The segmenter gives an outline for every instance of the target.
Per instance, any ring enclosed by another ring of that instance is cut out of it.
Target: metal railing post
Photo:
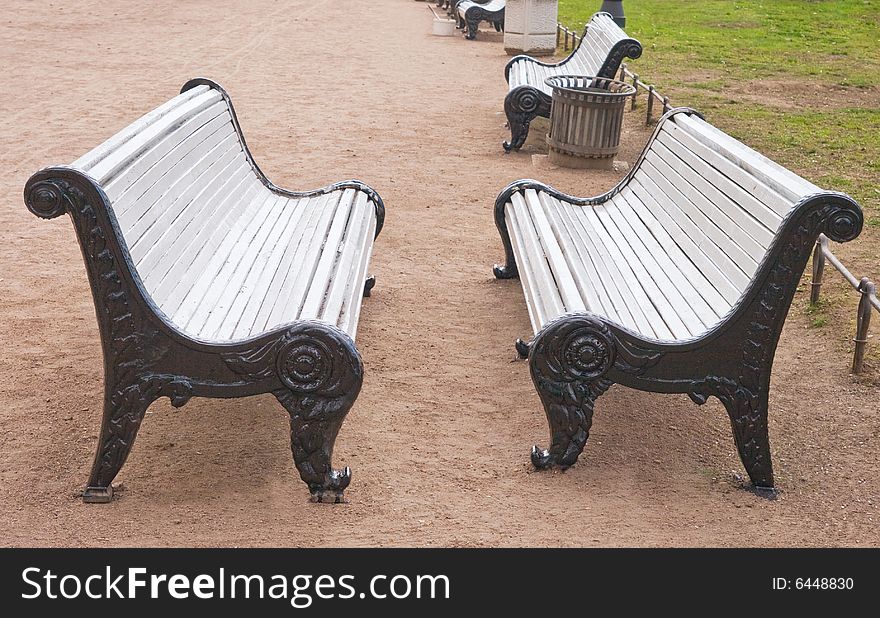
[[[558,48],[559,47],[560,37],[560,26],[557,22],[556,35],[556,42],[555,46]]]
[[[638,94],[638,83],[639,79],[638,74],[633,74],[633,86],[635,87],[636,91],[632,99],[631,107],[631,111],[636,109],[637,100]]]
[[[825,253],[824,255],[822,236],[817,241],[813,252],[812,271],[812,277],[810,297],[810,304],[815,305],[819,300],[825,264]]]
[[[626,74],[627,63],[621,63],[620,70],[620,74],[618,80],[622,82],[625,78]]]
[[[646,125],[650,125],[653,108],[654,98],[654,86],[649,84],[647,94],[647,104],[646,121]]]
[[[861,293],[861,297],[858,308],[856,331],[854,342],[855,344],[852,371],[853,374],[860,374],[863,368],[864,356],[867,341],[872,307],[871,300],[871,296],[875,294],[876,290],[875,284],[869,281],[867,277],[863,277],[857,289]]]

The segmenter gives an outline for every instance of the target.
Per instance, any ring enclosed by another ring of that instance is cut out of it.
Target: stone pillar
[[[504,48],[509,55],[526,54],[537,56],[553,55],[556,49],[557,0],[507,0],[505,11],[504,40]]]

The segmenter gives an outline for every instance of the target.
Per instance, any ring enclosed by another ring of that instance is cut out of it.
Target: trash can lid
[[[601,92],[604,96],[619,97],[629,97],[636,93],[635,87],[630,84],[609,78],[579,75],[555,75],[545,79],[545,84],[556,90],[565,91],[573,93],[592,92]]]

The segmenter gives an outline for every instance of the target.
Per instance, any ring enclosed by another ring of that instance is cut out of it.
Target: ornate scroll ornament
[[[642,54],[642,47],[640,43],[633,39],[622,39],[615,44],[613,48],[609,51],[605,61],[599,71],[599,77],[607,77],[614,80],[621,65],[625,58],[638,59]]]
[[[234,372],[253,382],[275,377],[290,390],[299,393],[337,394],[348,390],[345,382],[348,378],[362,376],[363,369],[360,357],[349,337],[342,331],[326,323],[314,321],[297,322],[281,335],[268,342],[246,350],[224,353],[222,357],[227,366]]]
[[[546,451],[535,445],[530,458],[537,469],[547,468],[555,464],[565,468],[575,463],[587,440],[592,423],[594,401],[611,386],[612,382],[604,377],[615,362],[617,351],[615,338],[606,324],[591,316],[564,316],[547,326],[536,338],[530,351],[530,368],[533,380],[543,403],[550,428],[551,446]]]
[[[28,185],[25,194],[25,202],[28,209],[35,215],[44,219],[52,219],[61,215],[66,211],[65,202],[71,202],[71,198],[82,200],[82,193],[77,191],[78,195],[71,194],[65,197],[65,192],[70,193],[75,189],[68,183],[61,181],[41,181]]]
[[[341,330],[322,322],[304,321],[295,324],[274,340],[249,350],[224,354],[223,358],[229,368],[252,382],[275,377],[283,387],[271,391],[290,414],[290,436],[293,458],[302,479],[308,485],[314,500],[325,502],[341,502],[351,477],[350,469],[335,470],[331,465],[334,443],[345,416],[359,394],[363,378],[363,363],[350,338]]]
[[[511,134],[511,141],[503,144],[504,149],[508,151],[521,148],[528,136],[531,121],[538,115],[549,117],[551,106],[551,98],[536,88],[530,85],[522,85],[514,88],[505,96],[504,108]]]

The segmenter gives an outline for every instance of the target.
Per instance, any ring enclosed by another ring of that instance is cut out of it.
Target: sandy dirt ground
[[[684,396],[660,396],[615,387],[599,401],[591,440],[577,465],[564,473],[534,473],[527,461],[532,443],[547,443],[547,425],[525,363],[514,359],[513,340],[531,332],[519,283],[493,280],[490,267],[503,256],[491,213],[494,197],[511,180],[532,176],[578,195],[596,194],[615,184],[621,173],[569,171],[534,165],[531,154],[543,152],[538,140],[518,154],[502,154],[505,53],[497,37],[473,42],[431,36],[427,5],[409,0],[292,1],[10,2],[0,17],[0,140],[0,334],[4,349],[0,369],[0,544],[51,546],[806,546],[877,545],[880,540],[880,422],[876,387],[848,375],[849,355],[795,310],[784,331],[773,376],[770,430],[780,498],[768,502],[740,488],[742,471],[722,406],[714,401],[699,409]],[[91,465],[101,413],[102,354],[87,280],[69,219],[40,221],[26,211],[20,194],[29,175],[45,165],[70,162],[145,112],[170,98],[190,76],[215,78],[229,90],[255,158],[276,184],[300,190],[355,176],[376,187],[388,205],[386,227],[376,244],[372,266],[379,283],[363,311],[358,339],[367,372],[362,393],[339,435],[334,462],[354,469],[346,505],[313,505],[291,462],[286,414],[271,396],[232,400],[194,400],[178,411],[162,400],[150,408],[131,456],[119,477],[121,498],[108,505],[84,505],[78,497]],[[628,119],[620,160],[633,162],[648,137],[639,115]]]

